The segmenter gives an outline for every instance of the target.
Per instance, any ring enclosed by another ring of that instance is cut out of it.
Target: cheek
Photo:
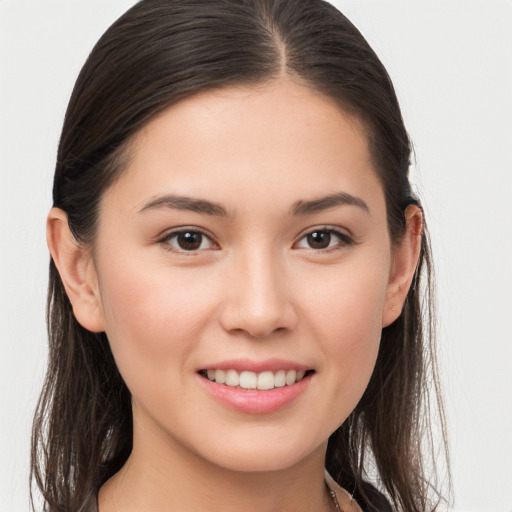
[[[187,355],[194,347],[214,306],[207,282],[191,280],[186,272],[173,272],[166,267],[143,271],[144,266],[130,264],[113,266],[108,273],[103,274],[100,288],[106,324],[106,331],[113,352],[121,372],[128,382],[130,378],[126,373],[138,374],[146,368],[150,371],[164,370],[185,360]]]
[[[308,317],[310,328],[314,330],[314,337],[320,341],[324,358],[323,365],[327,370],[333,394],[331,399],[340,405],[340,418],[346,418],[356,405],[366,388],[374,368],[379,348],[382,328],[382,312],[385,301],[387,286],[387,269],[385,265],[380,269],[360,265],[356,267],[345,267],[337,276],[323,282],[322,289],[316,288],[309,296],[308,301],[304,303],[304,315]]]
[[[387,289],[387,280],[388,270],[385,264],[362,265],[358,263],[344,266],[338,270],[331,269],[323,276],[317,274],[305,283],[304,291],[300,294],[304,299],[302,305],[303,313],[311,317],[317,327],[322,330],[323,335],[322,339],[338,338],[345,341],[349,345],[353,344],[358,345],[366,338],[374,339],[376,335],[380,335],[382,324],[382,312],[384,307]]]

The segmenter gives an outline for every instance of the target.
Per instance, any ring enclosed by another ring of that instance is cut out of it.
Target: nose
[[[278,331],[293,330],[297,322],[297,316],[291,295],[291,286],[287,274],[279,263],[278,258],[269,251],[266,255],[261,252],[244,257],[240,256],[231,268],[226,285],[226,296],[220,316],[220,322],[225,330],[244,332],[253,337],[262,338]]]

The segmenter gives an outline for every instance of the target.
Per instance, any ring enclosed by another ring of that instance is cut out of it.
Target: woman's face
[[[263,86],[247,88],[235,87],[203,93],[172,106],[149,123],[136,137],[129,167],[103,197],[94,256],[101,319],[121,374],[133,396],[134,442],[164,453],[167,449],[235,470],[266,470],[283,468],[317,452],[323,452],[328,436],[346,419],[363,394],[375,364],[382,326],[393,321],[388,290],[392,266],[392,249],[386,223],[386,209],[382,188],[373,169],[366,139],[359,124],[323,95],[283,80]]]

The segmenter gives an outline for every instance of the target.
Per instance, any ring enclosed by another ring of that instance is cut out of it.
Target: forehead
[[[287,80],[282,80],[260,86],[244,87],[228,87],[195,95],[168,108],[147,124],[135,137],[132,148],[132,157],[126,171],[110,192],[123,194],[125,207],[135,209],[153,196],[166,193],[206,197],[221,203],[234,210],[254,204],[272,206],[279,204],[286,208],[299,199],[341,192],[358,195],[381,191],[371,160],[366,136],[360,122],[342,110],[334,101],[315,91]]]

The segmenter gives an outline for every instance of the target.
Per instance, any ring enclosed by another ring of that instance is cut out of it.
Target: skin
[[[415,207],[407,208],[407,233],[401,242],[393,245],[388,234],[384,193],[372,165],[363,127],[328,98],[287,79],[256,87],[231,87],[200,94],[172,106],[150,122],[134,139],[129,167],[103,196],[97,237],[93,248],[80,248],[69,233],[65,213],[53,208],[48,219],[48,242],[79,322],[91,331],[106,331],[120,371],[132,394],[134,422],[134,449],[125,467],[102,487],[99,498],[100,512],[148,510],[300,511],[333,509],[324,487],[323,469],[327,439],[356,406],[369,381],[378,352],[381,329],[397,319],[414,273],[420,248],[421,212]],[[222,361],[241,358],[259,362],[275,356],[314,369],[302,394],[275,412],[259,414],[240,412],[220,403],[204,390],[198,370]],[[166,195],[193,197],[216,203],[226,211],[223,216],[169,207],[161,198]],[[340,193],[356,198],[356,204],[340,204],[292,215],[299,204]],[[198,249],[185,251],[171,231],[179,227],[205,234]],[[328,241],[327,248],[312,247],[310,233],[317,231]],[[345,510],[357,510],[355,503],[343,502]]]

